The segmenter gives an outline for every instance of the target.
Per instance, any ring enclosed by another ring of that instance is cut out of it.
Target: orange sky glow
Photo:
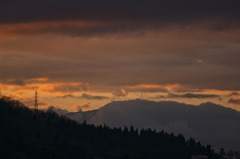
[[[126,5],[123,1],[106,6],[98,1],[94,3],[73,1],[66,6],[56,1],[50,1],[42,6],[50,5],[43,12],[42,8],[30,3],[14,5],[6,1],[0,7],[0,35],[0,85],[1,95],[10,96],[21,101],[31,108],[34,103],[34,93],[37,89],[39,93],[39,108],[44,109],[53,106],[71,111],[96,109],[110,102],[120,100],[144,99],[158,101],[168,100],[192,104],[198,104],[206,102],[211,102],[235,109],[240,111],[240,53],[240,26],[237,5],[227,4],[224,2],[224,12],[216,7],[214,3],[206,2],[210,7],[205,8],[204,13],[198,6],[205,7],[203,0],[192,4],[193,8],[187,8],[192,5],[175,4],[177,7],[173,10],[172,4],[167,2],[163,4],[156,1],[147,5],[140,0],[138,5],[132,1]],[[37,2],[41,7],[41,1]],[[227,5],[232,7],[225,7]]]
[[[168,100],[186,103],[191,104],[199,104],[205,102],[212,102],[226,106],[238,110],[240,110],[238,105],[233,103],[227,102],[232,98],[240,98],[240,91],[224,90],[207,89],[190,91],[193,90],[189,87],[178,84],[162,85],[143,84],[139,85],[131,86],[126,86],[118,90],[113,90],[111,91],[102,89],[102,90],[91,88],[90,84],[84,83],[53,83],[48,81],[48,78],[34,78],[25,81],[27,82],[23,85],[18,85],[11,83],[1,84],[1,94],[4,95],[9,96],[15,99],[19,100],[31,108],[33,107],[34,103],[34,93],[36,89],[39,94],[39,109],[46,109],[50,106],[53,106],[71,111],[77,111],[84,106],[82,110],[85,111],[99,108],[112,101],[125,100],[141,99],[159,101],[164,101]],[[185,97],[180,95],[191,93],[197,95],[216,95],[216,97]],[[168,96],[170,92],[179,95],[179,97],[174,97]],[[178,92],[179,89],[185,89],[184,93],[182,92]],[[87,94],[89,96],[83,96]]]

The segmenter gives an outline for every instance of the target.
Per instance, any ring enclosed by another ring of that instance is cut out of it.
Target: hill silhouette
[[[193,138],[186,140],[182,134],[176,135],[162,131],[158,132],[156,130],[146,129],[137,130],[132,127],[128,128],[111,128],[106,125],[95,126],[87,124],[86,122],[80,123],[59,115],[52,111],[45,112],[37,110],[32,110],[26,107],[21,103],[6,97],[0,97],[0,123],[1,127],[0,136],[0,158],[7,159],[61,159],[143,159],[157,159],[161,158],[168,159],[182,158],[187,159],[191,157],[191,155],[204,155],[208,154],[208,148]],[[218,158],[218,156],[212,149],[211,152],[212,158]]]
[[[112,127],[116,127],[133,126],[140,129],[145,128],[150,128],[155,129],[158,131],[164,130],[176,134],[182,133],[186,138],[193,137],[205,144],[211,143],[215,147],[219,148],[223,147],[229,149],[235,149],[240,150],[240,140],[239,136],[240,132],[240,112],[235,110],[211,103],[206,103],[198,105],[189,105],[187,104],[169,101],[164,101],[158,102],[142,100],[132,100],[128,101],[121,101],[113,102],[97,110],[85,112],[68,113],[64,115],[70,118],[81,122],[85,120],[89,123],[96,125],[106,124]]]

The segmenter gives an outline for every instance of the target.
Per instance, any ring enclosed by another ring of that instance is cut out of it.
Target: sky
[[[100,0],[20,0],[0,0],[0,85],[1,95],[10,96],[21,101],[31,108],[34,104],[34,92],[38,89],[39,97],[39,108],[44,109],[53,106],[70,111],[87,110],[96,109],[110,102],[119,100],[142,99],[158,101],[174,101],[195,104],[211,102],[240,110],[240,20],[239,0],[203,0],[199,1],[185,0]]]

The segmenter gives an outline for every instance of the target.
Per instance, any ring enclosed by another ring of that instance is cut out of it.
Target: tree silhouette
[[[176,135],[168,133],[164,131],[158,132],[156,130],[148,129],[137,130],[133,126],[121,128],[111,128],[106,124],[98,126],[87,124],[86,121],[79,123],[57,114],[51,111],[45,112],[38,110],[33,111],[19,102],[7,97],[0,97],[0,123],[1,127],[0,136],[0,158],[13,158],[24,159],[28,158],[41,159],[54,159],[52,158],[61,159],[71,158],[74,159],[94,159],[98,158],[111,159],[129,158],[130,159],[159,159],[157,158],[172,159],[176,158],[185,159],[190,159],[193,154],[207,155],[208,151],[207,147],[198,142],[193,138],[186,140],[182,134]],[[214,158],[218,159],[222,155],[218,155],[210,148],[209,150]]]

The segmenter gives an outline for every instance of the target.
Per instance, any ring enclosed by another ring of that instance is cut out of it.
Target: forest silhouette
[[[157,132],[156,130],[148,129],[135,130],[133,126],[122,128],[110,128],[109,126],[105,125],[96,126],[85,123],[87,122],[79,123],[51,111],[44,112],[44,111],[30,109],[20,102],[4,96],[3,95],[0,99],[0,122],[1,126],[0,137],[0,158],[3,159],[162,159],[190,159],[192,155],[206,155],[210,154],[211,159],[218,159],[220,156],[207,146],[203,145],[193,138],[186,139],[182,134],[175,135],[164,131]]]

